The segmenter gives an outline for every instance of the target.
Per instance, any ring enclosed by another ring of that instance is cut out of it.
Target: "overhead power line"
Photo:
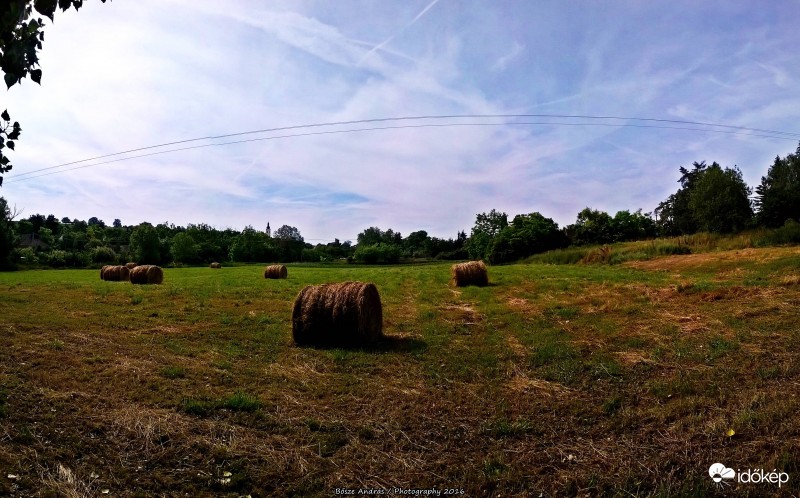
[[[122,151],[64,163],[19,174],[6,182],[22,181],[80,169],[133,159],[188,150],[253,142],[309,136],[398,129],[467,126],[528,126],[539,125],[650,128],[705,132],[788,140],[800,140],[800,133],[694,121],[650,118],[555,114],[465,114],[463,115],[436,115],[397,117],[317,123],[271,128],[195,138],[130,149]],[[355,128],[290,134],[180,147],[124,157],[118,157],[128,154],[206,140],[212,140],[257,134],[303,129],[361,124],[423,120],[466,119],[510,119],[533,118],[633,121],[640,123],[661,123],[665,125],[655,125],[623,123],[528,121],[512,121],[496,123],[471,122],[467,123],[436,123]],[[59,169],[101,159],[109,160],[63,169]],[[670,124],[692,126],[666,126]]]

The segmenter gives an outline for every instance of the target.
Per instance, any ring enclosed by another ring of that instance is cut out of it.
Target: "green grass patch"
[[[260,401],[257,397],[241,391],[238,391],[229,397],[222,400],[219,404],[220,407],[234,411],[252,412],[258,410],[262,405]]]
[[[218,407],[218,403],[216,401],[207,399],[185,398],[181,403],[181,411],[190,415],[200,416],[202,417],[207,416],[211,413]]]
[[[229,410],[235,412],[254,412],[260,409],[262,405],[261,401],[257,397],[241,391],[237,391],[226,398],[217,399],[213,399],[205,397],[197,398],[185,398],[181,403],[181,410],[188,414],[202,417],[207,416],[216,411],[223,409]]]
[[[536,428],[533,423],[526,419],[521,418],[516,420],[510,421],[506,419],[498,419],[491,422],[485,426],[484,430],[493,437],[498,439],[518,437],[539,432]]]
[[[170,379],[181,379],[186,377],[186,371],[184,367],[178,366],[167,366],[161,368],[159,372],[163,377]]]

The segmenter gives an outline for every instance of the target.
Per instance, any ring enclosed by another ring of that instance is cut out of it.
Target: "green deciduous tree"
[[[232,261],[251,262],[263,262],[274,261],[277,257],[277,251],[272,245],[272,239],[263,232],[257,231],[251,226],[247,226],[232,242],[229,256]]]
[[[390,264],[399,262],[401,254],[401,250],[399,246],[395,244],[382,243],[367,245],[359,244],[353,256],[355,260],[362,263],[371,264],[385,263]]]
[[[800,144],[795,153],[789,154],[784,158],[777,157],[768,171],[767,175],[762,177],[761,182],[755,189],[757,194],[755,202],[758,209],[757,217],[760,223],[768,227],[779,227],[784,225],[787,220],[800,221]]]
[[[2,186],[3,178],[3,174],[11,170],[13,166],[10,162],[10,160],[4,152],[5,148],[15,150],[15,142],[19,137],[21,133],[21,128],[18,122],[12,122],[6,109],[0,115],[0,186]]]
[[[723,168],[714,163],[699,176],[689,196],[689,206],[700,230],[721,233],[729,233],[742,230],[751,224],[753,214],[752,207],[749,197],[752,191],[745,183],[738,168]]]
[[[13,216],[5,199],[0,196],[0,269],[8,269],[12,266],[11,255],[16,245],[16,238],[12,226],[12,220]]]
[[[403,241],[404,250],[406,255],[410,257],[431,257],[431,251],[430,244],[431,240],[428,234],[425,230],[421,230],[410,233]]]
[[[487,258],[494,239],[502,230],[508,226],[508,214],[493,209],[488,213],[483,213],[476,215],[476,222],[472,229],[470,237],[465,245],[467,252],[472,259],[482,259]]]
[[[614,238],[613,227],[613,220],[609,214],[603,211],[596,210],[586,207],[578,213],[576,223],[567,228],[572,238],[572,242],[577,245],[592,244],[606,244],[612,242]]]
[[[57,218],[53,214],[49,214],[45,220],[44,226],[52,231],[52,233],[56,235],[60,233],[61,228],[61,224]]]
[[[93,262],[98,263],[114,263],[117,259],[117,255],[112,248],[103,246],[94,248],[90,253],[91,258]]]
[[[437,259],[452,260],[458,260],[467,259],[469,256],[465,248],[468,239],[465,231],[458,231],[456,239],[442,239],[435,237],[431,237],[429,241],[430,252],[430,256]]]
[[[380,243],[402,246],[403,240],[402,236],[400,232],[396,232],[390,228],[385,231],[382,230],[378,227],[369,227],[357,235],[357,245],[372,245]]]
[[[552,219],[546,218],[537,212],[524,215],[517,215],[509,225],[501,230],[493,240],[489,251],[488,258],[491,263],[501,263],[514,261],[538,253],[567,246],[569,241],[566,236]]]
[[[357,245],[370,245],[377,244],[383,241],[384,232],[378,227],[369,227],[357,235]]]
[[[56,240],[52,230],[46,227],[41,227],[39,230],[39,238],[43,244],[44,244],[48,247],[54,247]]]
[[[283,225],[273,233],[273,240],[276,245],[278,253],[278,260],[282,262],[299,261],[302,259],[302,252],[306,247],[302,236],[297,228],[287,225]]]
[[[650,214],[642,214],[641,209],[639,209],[633,213],[627,210],[618,211],[612,220],[612,232],[614,241],[617,242],[639,240],[655,237],[658,233],[656,224]]]
[[[288,225],[284,225],[274,231],[273,238],[285,240],[289,240],[294,241],[303,242],[304,240],[297,228]]]
[[[655,211],[658,226],[662,234],[669,235],[689,234],[697,232],[699,228],[698,222],[690,205],[690,196],[697,182],[704,172],[707,166],[704,162],[693,162],[693,169],[688,169],[682,166],[678,169],[682,175],[678,181],[681,185],[678,191],[659,204]]]
[[[161,243],[158,232],[150,223],[142,223],[133,229],[130,239],[130,250],[131,254],[136,261],[141,264],[157,264],[161,262]]]
[[[172,257],[175,262],[192,264],[199,262],[199,246],[192,237],[192,236],[185,232],[180,232],[173,237],[170,244],[170,248]]]
[[[211,263],[209,262],[228,260],[230,253],[230,247],[234,237],[234,232],[230,229],[223,231],[217,230],[206,224],[200,224],[196,225],[188,225],[186,231],[198,245],[198,253],[197,257],[200,262]]]

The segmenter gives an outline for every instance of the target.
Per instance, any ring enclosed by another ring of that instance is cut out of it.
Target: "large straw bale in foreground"
[[[124,281],[128,280],[129,276],[129,270],[126,266],[116,265],[107,265],[102,267],[101,272],[101,279],[108,281]]]
[[[215,269],[219,269],[221,268],[221,264],[218,262],[213,262],[210,264],[210,268]]]
[[[264,277],[268,279],[286,279],[288,275],[287,267],[284,265],[270,265],[265,268]]]
[[[454,264],[451,268],[452,281],[455,285],[460,287],[472,285],[479,286],[484,286],[488,285],[488,275],[486,266],[483,261],[471,261],[464,263]]]
[[[299,345],[315,345],[322,346],[363,344],[375,341],[382,337],[382,307],[378,291],[374,283],[344,282],[309,286],[301,290],[294,303],[292,318],[292,329],[294,342]]]
[[[140,265],[130,270],[130,281],[134,284],[161,284],[163,281],[163,270],[159,267],[155,265]]]

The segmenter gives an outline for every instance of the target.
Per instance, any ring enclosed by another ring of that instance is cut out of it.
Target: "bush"
[[[800,223],[790,219],[786,221],[782,227],[776,229],[770,234],[764,236],[762,240],[768,245],[793,244],[800,243]]]
[[[307,248],[302,249],[302,261],[307,262],[319,262],[328,260],[324,252],[317,249]]]
[[[442,252],[437,254],[434,259],[439,260],[461,260],[470,259],[467,251],[463,248],[452,251]]]
[[[534,263],[553,264],[558,265],[575,264],[582,260],[587,255],[591,249],[586,247],[568,247],[570,248],[552,250],[547,252],[529,257],[524,261]]]
[[[72,267],[85,267],[89,266],[91,259],[89,253],[75,251],[75,252],[59,250],[54,250],[41,254],[39,258],[40,262],[44,264],[55,268]]]
[[[53,267],[65,267],[66,265],[67,252],[62,250],[52,250],[42,254],[41,253],[40,260],[43,264]]]
[[[85,252],[73,251],[75,252],[66,252],[66,266],[71,267],[88,267],[91,263],[91,259],[89,253]]]
[[[117,261],[117,254],[109,247],[103,246],[94,248],[91,252],[91,260],[96,263],[112,263]]]
[[[390,264],[399,262],[401,250],[397,245],[382,243],[372,244],[373,245],[358,246],[354,254],[354,259],[359,262],[367,264],[373,264],[386,263]]]
[[[24,247],[16,251],[17,257],[20,261],[22,263],[26,265],[35,265],[38,263],[39,259],[34,249],[30,247]]]

